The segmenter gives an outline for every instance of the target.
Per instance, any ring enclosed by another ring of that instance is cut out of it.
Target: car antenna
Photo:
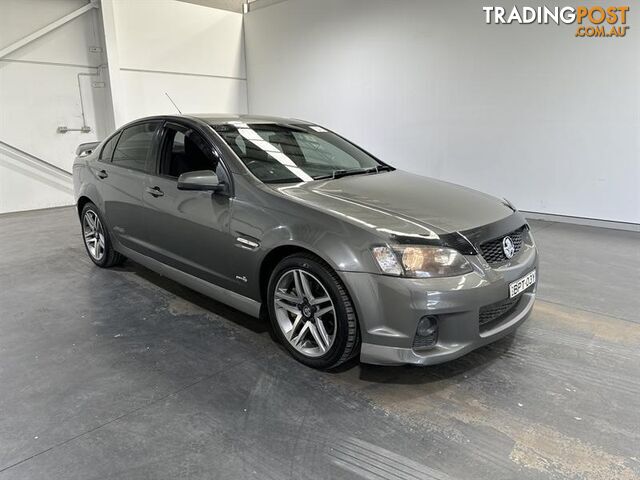
[[[166,91],[165,94],[179,113],[181,116],[182,114],[182,113],[178,107]]]

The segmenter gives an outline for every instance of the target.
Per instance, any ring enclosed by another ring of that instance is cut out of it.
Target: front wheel
[[[275,334],[288,351],[299,361],[314,368],[329,369],[337,366],[353,357],[357,353],[359,345],[359,335],[355,310],[346,289],[337,275],[330,267],[315,256],[304,254],[295,254],[283,259],[272,272],[268,287],[268,302],[270,318]]]

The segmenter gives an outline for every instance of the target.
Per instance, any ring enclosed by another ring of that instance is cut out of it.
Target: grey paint
[[[261,303],[244,296],[223,288],[217,285],[158,261],[152,258],[139,253],[137,251],[120,246],[121,252],[134,261],[159,274],[167,277],[211,298],[224,303],[230,306],[255,317],[259,316]]]
[[[407,279],[382,275],[371,253],[372,246],[400,243],[402,236],[429,242],[442,242],[446,234],[460,232],[480,242],[502,236],[527,223],[522,216],[504,201],[458,186],[395,170],[394,171],[293,184],[262,184],[219,138],[209,124],[229,122],[229,117],[162,116],[143,120],[177,122],[201,132],[222,162],[229,187],[226,192],[180,190],[175,179],[130,170],[98,159],[102,147],[97,147],[91,154],[76,158],[74,165],[74,183],[77,200],[88,198],[101,209],[116,250],[165,275],[255,316],[266,299],[263,295],[270,272],[263,275],[266,257],[281,247],[298,247],[317,255],[339,273],[355,305],[363,344],[361,359],[371,363],[435,363],[451,359],[505,335],[527,318],[533,304],[534,291],[490,336],[479,332],[478,313],[480,308],[508,298],[508,284],[537,268],[536,246],[526,241],[519,253],[504,266],[491,268],[479,255],[468,255],[473,272],[458,277]],[[441,331],[436,349],[410,356],[418,321],[424,314],[438,315]],[[241,116],[242,122],[287,122],[287,119]],[[159,147],[155,144],[152,155],[159,155]],[[481,233],[490,225],[491,233]],[[386,348],[372,350],[371,345]]]
[[[291,187],[277,189],[288,197],[321,211],[331,210],[341,216],[347,221],[352,218],[352,222],[378,234],[387,230],[408,234],[428,235],[463,231],[500,220],[512,214],[513,210],[495,198],[464,187],[397,170],[366,177],[345,177],[327,182],[310,182]]]
[[[97,269],[85,254],[74,208],[0,215],[0,380],[2,387],[0,426],[0,477],[4,479],[217,479],[259,478],[324,480],[340,478],[346,480],[409,474],[428,479],[526,480],[592,478],[637,478],[640,474],[637,461],[639,381],[640,303],[636,285],[626,281],[622,266],[606,262],[596,277],[583,260],[600,256],[602,243],[619,252],[629,251],[633,238],[624,232],[533,221],[544,274],[531,318],[512,335],[450,363],[418,369],[349,364],[338,373],[316,372],[297,363],[271,341],[266,325],[131,262],[112,270]],[[617,310],[605,315],[586,311],[595,309],[594,300],[617,291]],[[640,271],[640,258],[630,255],[625,270]],[[567,274],[582,278],[577,289]],[[620,319],[617,311],[624,311],[633,322]],[[567,255],[567,243],[580,254]]]

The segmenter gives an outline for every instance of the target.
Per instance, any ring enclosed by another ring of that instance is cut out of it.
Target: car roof
[[[297,119],[271,116],[240,114],[189,114],[183,116],[188,117],[196,118],[209,124],[224,124],[234,122],[241,122],[249,124],[262,123],[287,123],[310,124],[308,122]]]
[[[236,122],[240,122],[248,124],[284,124],[315,125],[312,123],[298,119],[280,117],[242,114],[183,114],[177,115],[157,115],[144,117],[133,120],[121,126],[118,131],[133,125],[144,122],[163,120],[172,120],[174,121],[182,119],[203,122],[210,125],[222,125]]]

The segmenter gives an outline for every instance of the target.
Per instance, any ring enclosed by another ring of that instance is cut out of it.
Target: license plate
[[[509,284],[509,289],[510,299],[516,296],[525,290],[536,282],[536,270],[531,271],[531,272],[517,280]]]

